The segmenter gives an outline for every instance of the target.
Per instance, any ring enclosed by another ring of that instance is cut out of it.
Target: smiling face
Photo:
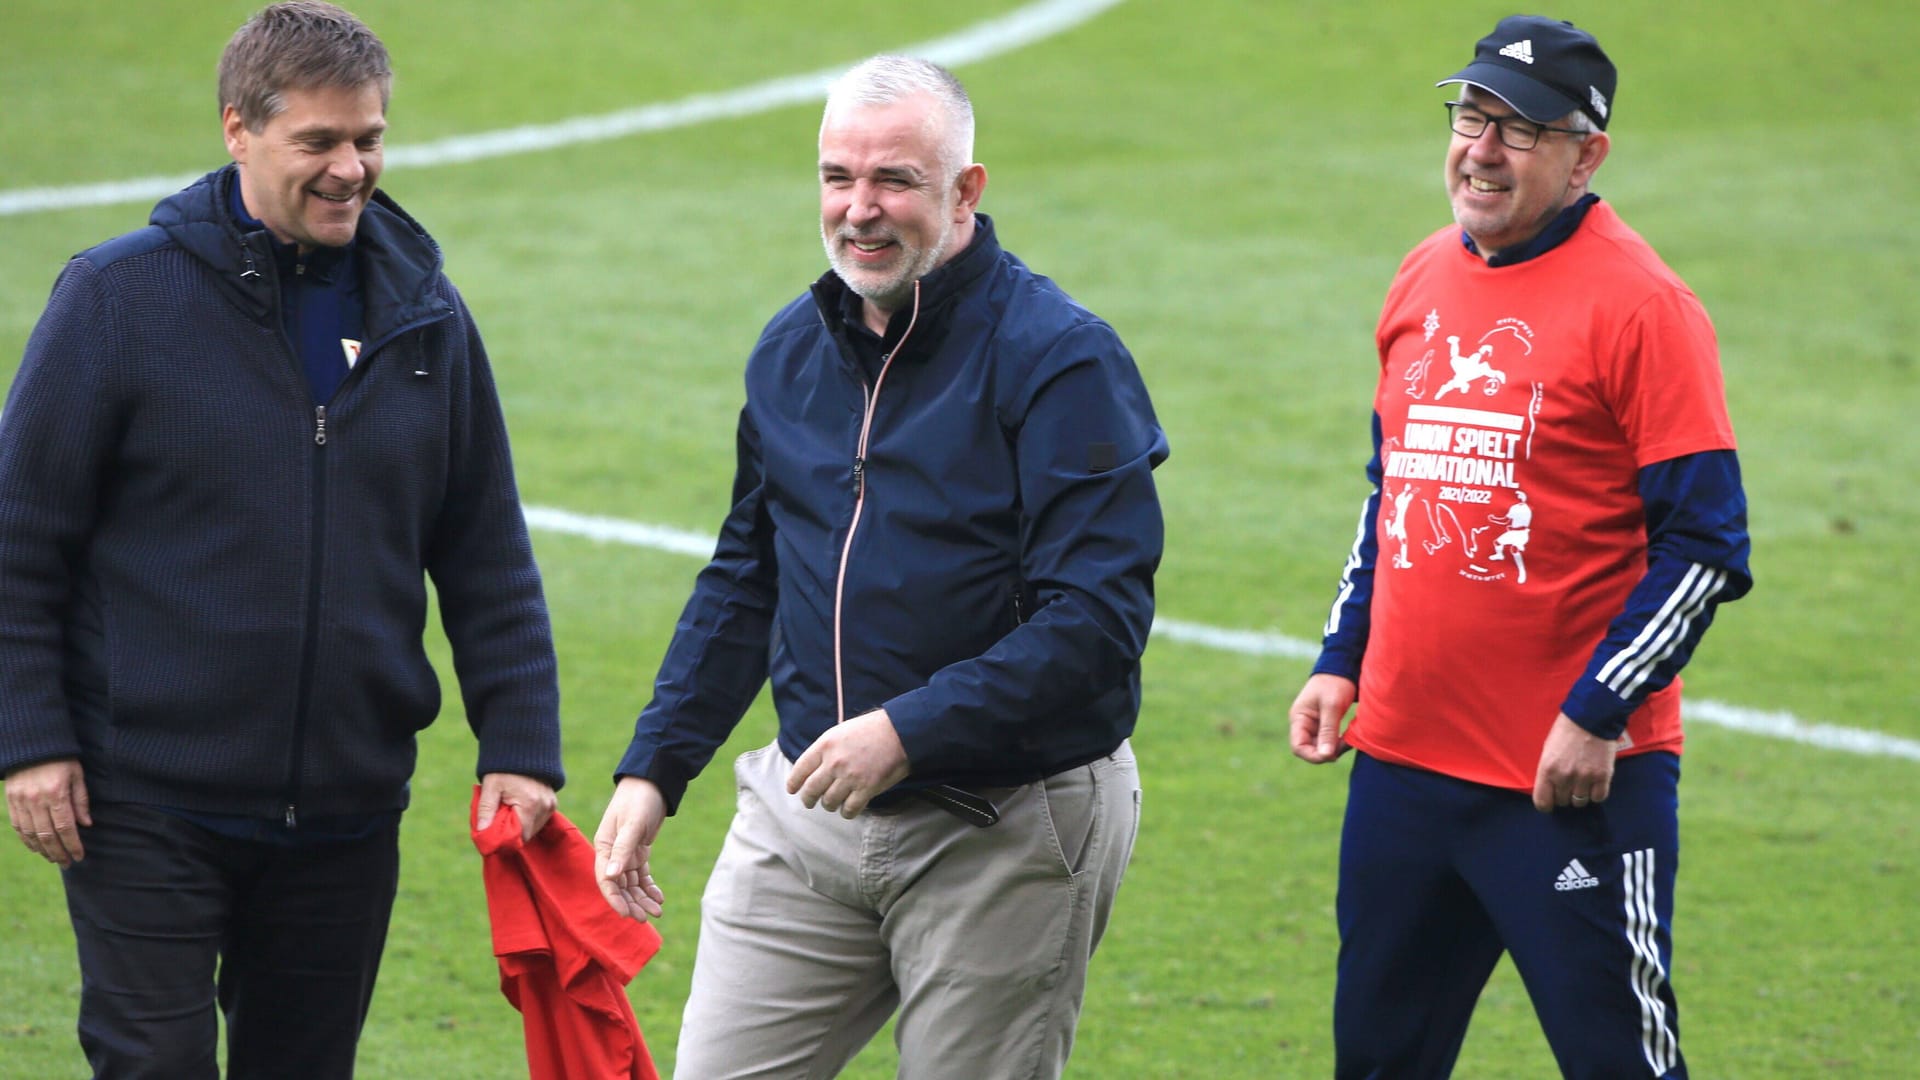
[[[1470,139],[1454,132],[1446,157],[1445,180],[1456,222],[1466,231],[1484,257],[1523,243],[1538,235],[1558,212],[1584,195],[1594,172],[1606,156],[1609,145],[1607,134],[1596,132],[1579,137],[1556,132],[1543,132],[1537,145],[1529,151],[1516,151],[1504,145],[1494,124],[1489,124],[1479,137]],[[1462,99],[1496,120],[1518,115],[1497,96],[1466,85]]]
[[[280,242],[296,244],[303,255],[317,246],[342,247],[353,239],[361,213],[374,192],[383,162],[384,109],[382,87],[371,81],[358,87],[321,87],[283,92],[284,107],[257,131],[249,130],[231,104],[223,112],[223,126],[228,150],[239,167],[241,194],[248,212],[261,221]]]
[[[977,164],[956,165],[943,160],[943,111],[930,95],[915,95],[882,106],[850,105],[829,115],[820,133],[821,235],[832,268],[848,287],[864,298],[868,325],[883,333],[887,317],[911,296],[913,283],[964,249],[973,237],[975,211],[986,182],[985,168]]]

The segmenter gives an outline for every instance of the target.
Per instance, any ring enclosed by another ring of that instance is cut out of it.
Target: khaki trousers
[[[677,1056],[676,1080],[823,1080],[836,1075],[897,1009],[901,1080],[1006,1080],[1059,1077],[1070,1053],[1091,955],[1104,932],[1138,828],[1140,786],[1130,746],[1124,743],[1110,756],[1021,787],[981,790],[1001,809],[1001,822],[983,830],[915,799],[849,820],[820,809],[808,810],[784,788],[790,764],[776,745],[744,754],[737,760],[738,810],[703,897],[701,932]]]

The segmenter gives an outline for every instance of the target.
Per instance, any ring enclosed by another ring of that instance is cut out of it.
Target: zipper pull
[[[297,829],[297,819],[296,808],[293,804],[289,804],[285,807],[284,816],[285,827],[290,830]]]
[[[856,456],[853,461],[853,477],[857,482],[863,478],[865,463],[863,457]]]
[[[316,406],[316,424],[314,436],[315,445],[322,446],[327,444],[326,421],[326,406]]]

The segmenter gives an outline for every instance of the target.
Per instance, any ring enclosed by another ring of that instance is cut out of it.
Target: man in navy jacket
[[[700,946],[676,1060],[681,1076],[829,1075],[850,1059],[895,1009],[906,1076],[1057,1076],[1069,1053],[1090,956],[1102,933],[1137,829],[1139,781],[1127,740],[1135,722],[1163,528],[1152,473],[1168,449],[1133,361],[1112,329],[1000,247],[991,220],[976,212],[987,174],[972,158],[972,107],[952,74],[925,61],[880,56],[853,69],[830,93],[820,136],[822,234],[832,271],[769,322],[748,362],[731,512],[678,626],[598,834],[604,890],[616,909],[643,919],[662,913],[647,857],[662,822],[771,676],[779,737],[736,763],[740,808],[704,895]]]
[[[530,837],[550,815],[561,776],[556,668],[545,606],[518,500],[499,403],[481,340],[427,233],[377,189],[391,67],[383,45],[358,19],[328,4],[296,1],[264,9],[237,31],[220,63],[224,137],[235,162],[160,203],[147,226],[82,253],[68,264],[31,339],[0,423],[0,756],[11,824],[27,847],[61,866],[82,969],[79,1038],[98,1076],[214,1077],[217,1000],[227,1019],[230,1077],[348,1076],[375,979],[398,875],[397,835],[420,730],[436,717],[441,692],[422,645],[431,576],[479,749],[483,827],[503,802],[515,806]]]

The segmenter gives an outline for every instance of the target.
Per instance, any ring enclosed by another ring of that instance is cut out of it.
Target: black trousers
[[[357,1041],[370,1003],[398,879],[398,821],[365,839],[291,846],[228,838],[158,809],[126,804],[94,805],[92,826],[81,833],[87,856],[62,873],[83,976],[78,1036],[97,1079],[218,1080],[216,1002],[228,1021],[228,1080],[274,1077],[337,1080],[351,1076]]]

